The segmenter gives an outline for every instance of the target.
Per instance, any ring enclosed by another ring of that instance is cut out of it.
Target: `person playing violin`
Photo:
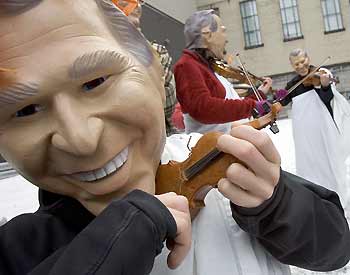
[[[248,126],[240,126],[218,139],[218,149],[241,160],[245,165],[233,162],[218,183],[218,189],[211,190],[206,198],[206,205],[191,223],[188,202],[184,197],[173,193],[155,195],[155,177],[160,162],[165,163],[169,160],[181,161],[189,156],[189,149],[200,136],[176,135],[166,138],[163,107],[165,101],[161,64],[147,41],[110,0],[80,0],[68,1],[46,0],[0,0],[0,68],[9,69],[0,71],[0,154],[22,175],[39,188],[40,207],[37,211],[16,217],[0,227],[0,274],[17,275],[29,274],[36,275],[58,274],[71,275],[93,274],[98,275],[126,274],[177,275],[289,274],[288,264],[319,271],[333,270],[344,266],[350,258],[350,232],[336,193],[280,170],[280,157],[270,138],[264,133]],[[32,18],[41,18],[39,24]],[[11,178],[2,183],[11,184]]]
[[[296,169],[296,173],[301,176],[338,193],[345,208],[348,200],[347,180],[345,162],[350,153],[350,149],[345,140],[349,140],[350,136],[350,105],[346,100],[337,90],[335,84],[331,82],[332,76],[328,69],[321,68],[316,74],[309,77],[293,91],[280,101],[282,105],[288,105],[292,100],[292,124],[295,147]],[[287,90],[306,76],[315,68],[310,62],[310,58],[306,51],[302,49],[294,49],[289,56],[290,63],[297,75],[285,85]]]
[[[233,88],[231,83],[227,79],[216,73],[211,65],[211,60],[217,59],[222,60],[225,54],[225,45],[227,44],[226,29],[221,20],[212,10],[197,11],[187,19],[184,29],[186,47],[181,57],[174,67],[174,72],[176,84],[176,94],[184,116],[185,132],[189,133],[193,132],[204,133],[212,131],[219,131],[227,133],[231,130],[231,122],[251,117],[254,109],[258,109],[261,114],[265,111],[262,108],[266,100],[258,101],[254,94],[242,100]],[[261,99],[266,99],[265,93],[267,93],[272,84],[271,78],[266,78],[264,83],[259,87]]]

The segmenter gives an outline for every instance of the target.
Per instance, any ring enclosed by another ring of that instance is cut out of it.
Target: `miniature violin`
[[[207,193],[213,188],[217,186],[217,182],[225,176],[227,168],[233,163],[240,161],[232,155],[221,152],[216,148],[217,140],[224,133],[215,132],[211,132],[203,135],[192,149],[189,157],[183,162],[170,161],[168,164],[158,166],[156,177],[156,194],[160,194],[168,192],[174,192],[187,198],[189,202],[189,206],[192,211],[197,210],[205,206],[204,199]],[[278,114],[282,108],[281,104],[277,102],[271,105],[271,111],[267,114],[244,125],[249,125],[257,129],[261,129],[267,126],[274,124]]]

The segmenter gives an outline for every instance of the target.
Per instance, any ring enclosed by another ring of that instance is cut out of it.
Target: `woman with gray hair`
[[[203,133],[211,131],[219,131],[227,133],[231,130],[231,122],[251,117],[254,109],[258,110],[260,115],[264,114],[263,106],[267,100],[257,101],[255,95],[250,95],[242,100],[227,79],[214,72],[211,66],[211,62],[215,59],[223,60],[226,52],[225,47],[227,43],[226,32],[226,28],[219,17],[214,14],[213,10],[204,10],[196,12],[186,20],[184,31],[186,44],[186,48],[183,53],[180,59],[175,65],[174,70],[176,85],[176,90],[177,98],[181,106],[184,116],[185,129],[186,133],[196,132]],[[265,93],[267,93],[272,83],[271,78],[266,78],[263,84],[259,87],[261,98],[266,99]]]

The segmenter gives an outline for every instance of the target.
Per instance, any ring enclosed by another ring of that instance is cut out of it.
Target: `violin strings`
[[[209,152],[209,153],[199,160],[193,165],[190,167],[184,172],[185,176],[188,180],[195,176],[197,174],[206,167],[207,167],[207,165],[218,157],[222,152],[214,148],[214,149]]]

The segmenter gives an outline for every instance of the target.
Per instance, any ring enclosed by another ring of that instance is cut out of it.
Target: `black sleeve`
[[[283,171],[282,170],[280,180],[272,197],[262,205],[256,208],[244,208],[231,204],[233,217],[243,230],[256,237],[263,246],[276,258],[283,263],[297,266],[303,268],[316,271],[329,271],[341,268],[346,265],[350,258],[350,238],[349,227],[344,215],[344,211],[342,207],[337,194],[322,187],[311,183],[301,178]]]
[[[41,260],[35,259],[39,263],[25,273],[22,266],[22,272],[16,272],[16,267],[11,268],[12,272],[8,272],[3,274],[60,275],[78,275],[82,274],[107,275],[123,274],[128,275],[142,275],[150,273],[156,256],[160,253],[163,247],[163,243],[166,238],[174,238],[176,234],[176,223],[168,209],[158,200],[153,196],[137,190],[132,192],[122,199],[114,201],[98,216],[91,221],[83,230],[70,241],[49,253],[48,248],[46,257]],[[28,251],[22,253],[26,258],[22,259],[13,251],[6,251],[11,252],[18,265],[22,265],[23,260],[27,262],[34,260]],[[2,262],[0,270],[10,270],[7,262]],[[50,242],[46,237],[44,242]],[[33,240],[32,245],[36,245]]]
[[[306,92],[313,89],[313,86],[305,86],[302,84],[301,84],[298,86],[280,101],[283,107],[284,106],[288,105],[291,102],[293,98]],[[289,91],[301,78],[300,77],[296,77],[287,83],[285,89]]]

